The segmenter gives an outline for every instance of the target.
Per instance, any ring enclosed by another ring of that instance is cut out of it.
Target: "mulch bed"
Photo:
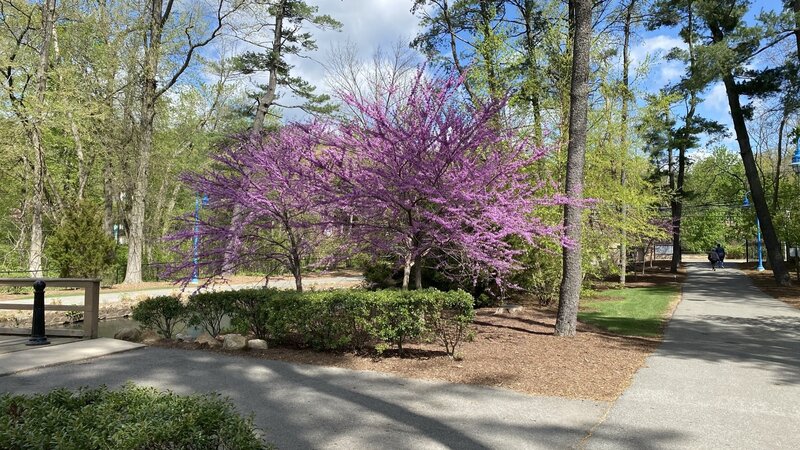
[[[409,344],[401,357],[391,350],[382,354],[326,353],[305,349],[273,348],[263,351],[247,351],[240,354],[261,358],[316,365],[383,372],[410,378],[433,379],[459,383],[501,387],[529,394],[555,396],[605,401],[614,400],[626,389],[635,373],[661,341],[654,339],[615,336],[580,323],[576,338],[561,338],[553,335],[555,316],[549,309],[526,307],[524,311],[515,315],[494,315],[495,308],[479,309],[473,326],[474,340],[462,345],[457,352],[461,358],[454,360],[445,355],[440,346],[433,344]],[[191,343],[161,342],[154,345],[192,349],[198,349],[199,345]]]
[[[754,263],[740,263],[737,268],[741,270],[749,276],[754,285],[763,292],[796,308],[800,308],[800,281],[797,280],[794,270],[790,270],[790,275],[792,279],[792,286],[779,286],[776,284],[772,270],[768,269],[760,272],[753,269]]]

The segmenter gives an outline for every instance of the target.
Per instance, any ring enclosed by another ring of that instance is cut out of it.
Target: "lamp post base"
[[[28,346],[47,345],[51,343],[46,336],[38,336],[34,337],[30,337],[27,343],[25,344]]]

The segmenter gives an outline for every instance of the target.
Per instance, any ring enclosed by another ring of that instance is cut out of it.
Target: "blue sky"
[[[410,13],[413,0],[310,0],[309,3],[317,5],[322,13],[329,14],[344,24],[341,31],[314,31],[320,49],[308,59],[297,59],[292,61],[301,75],[324,91],[326,87],[324,67],[320,63],[324,61],[331,47],[349,40],[357,45],[363,58],[368,58],[378,46],[388,47],[399,40],[408,41],[419,32],[419,20]],[[662,58],[671,48],[683,45],[675,30],[662,29],[653,31],[640,29],[632,53],[634,64],[644,62],[646,54],[650,56],[651,64],[648,78],[641,81],[640,88],[646,92],[655,92],[669,83],[677,81],[683,72],[682,64]],[[710,86],[702,95],[704,101],[697,111],[703,116],[720,122],[732,129],[725,91],[720,82]],[[782,6],[780,0],[759,0],[754,2],[749,15],[750,20],[761,10],[780,10]],[[722,143],[730,147],[736,144],[732,135]],[[288,113],[287,117],[292,118],[297,114]]]

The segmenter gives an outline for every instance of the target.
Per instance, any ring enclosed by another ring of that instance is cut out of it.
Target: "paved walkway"
[[[762,293],[740,271],[731,269],[711,271],[706,264],[690,264],[689,277],[684,287],[683,299],[670,323],[664,342],[637,374],[632,385],[616,402],[605,421],[594,432],[588,443],[589,448],[639,449],[662,448],[731,448],[754,449],[798,448],[800,444],[800,311]]]
[[[374,448],[407,449],[556,448],[575,446],[585,435],[586,431],[599,420],[608,407],[605,403],[544,397],[533,397],[506,390],[429,381],[411,380],[378,373],[292,364],[212,353],[154,348],[147,348],[93,360],[88,362],[25,372],[0,378],[0,391],[25,392],[45,391],[60,386],[74,388],[87,385],[118,386],[128,380],[145,385],[171,389],[179,393],[206,392],[216,391],[231,398],[243,413],[255,412],[255,423],[279,449],[315,449],[322,448],[367,449]]]
[[[760,293],[741,272],[730,269],[712,272],[699,264],[691,267],[683,298],[668,329],[664,343],[637,374],[631,387],[615,404],[523,395],[506,390],[400,378],[385,374],[309,366],[203,352],[147,348],[66,365],[27,371],[0,377],[0,392],[41,392],[60,386],[73,388],[88,385],[118,386],[128,380],[182,393],[216,391],[230,397],[243,413],[254,413],[256,423],[279,448],[359,448],[416,449],[441,448],[567,448],[571,447],[648,449],[667,448],[797,448],[800,433],[800,312]]]

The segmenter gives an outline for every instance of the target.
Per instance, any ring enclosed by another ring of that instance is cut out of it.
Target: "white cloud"
[[[407,43],[417,34],[419,21],[410,11],[414,0],[319,0],[312,3],[318,6],[320,14],[327,14],[342,23],[341,31],[325,30],[312,30],[318,46],[318,50],[307,55],[308,58],[290,58],[289,62],[295,66],[295,74],[302,77],[317,87],[318,92],[322,93],[326,92],[325,71],[323,64],[330,49],[350,41],[358,50],[362,59],[371,56],[379,47],[388,48],[400,40]],[[288,113],[289,117],[296,118],[296,114]]]
[[[678,37],[659,34],[645,39],[631,49],[630,55],[632,64],[635,66],[641,64],[648,56],[656,61],[661,60],[663,56],[673,48],[686,48],[686,44]]]
[[[632,66],[637,70],[642,70],[642,65],[647,67],[647,90],[653,92],[668,84],[679,80],[684,72],[684,64],[679,61],[666,60],[665,56],[673,47],[686,48],[686,44],[679,37],[660,34],[646,38],[632,48],[630,53]]]
[[[725,87],[722,82],[716,82],[703,100],[703,105],[705,109],[712,113],[729,115],[730,111]]]

